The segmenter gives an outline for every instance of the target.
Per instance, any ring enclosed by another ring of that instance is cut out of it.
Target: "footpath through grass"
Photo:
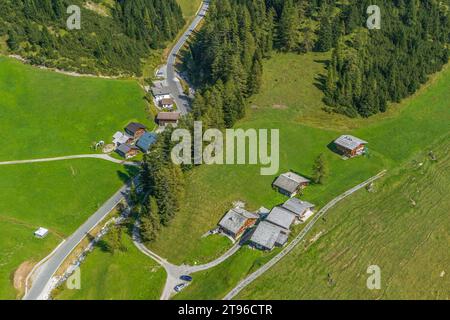
[[[323,186],[314,185],[306,189],[305,193],[301,198],[322,206],[333,198],[384,169],[392,170],[402,165],[419,151],[423,151],[450,131],[450,72],[448,68],[432,79],[429,84],[413,97],[398,105],[392,106],[389,112],[369,119],[351,119],[323,112],[322,93],[315,82],[325,72],[323,60],[327,59],[327,54],[278,54],[266,62],[261,93],[253,97],[248,115],[236,126],[244,128],[278,128],[280,132],[280,172],[292,170],[311,177],[313,161],[321,153],[325,153],[330,169],[330,175]],[[238,166],[202,166],[189,175],[181,210],[168,228],[164,228],[159,239],[150,246],[160,255],[175,263],[191,263],[191,253],[199,250],[200,245],[198,239],[208,230],[214,227],[223,215],[231,206],[234,200],[246,201],[248,209],[253,210],[263,205],[269,208],[283,202],[287,199],[270,188],[275,176],[267,177],[259,175],[259,166]],[[328,149],[328,144],[343,133],[352,134],[369,141],[369,156],[345,161]],[[229,275],[226,270],[217,268],[217,273],[212,270],[207,274],[225,287],[210,294],[212,298],[219,298],[218,292],[225,292],[233,287],[226,279]],[[200,297],[214,285],[212,281],[201,281],[207,275],[199,274],[200,282],[192,286],[182,297]],[[244,277],[248,271],[243,271],[236,279]],[[227,249],[217,245],[218,253]]]
[[[143,91],[135,81],[112,80],[84,77],[73,77],[39,69],[8,58],[0,57],[0,126],[4,140],[8,142],[0,149],[0,161],[30,159],[69,155],[92,153],[91,146],[93,142],[103,140],[107,143],[112,142],[112,136],[116,131],[121,130],[131,121],[140,121],[152,128],[155,123],[147,115]]]
[[[58,156],[92,153],[90,146],[92,142],[102,140],[109,143],[117,130],[121,130],[130,121],[137,120],[145,123],[151,127],[153,122],[147,119],[146,104],[142,98],[143,92],[136,82],[67,76],[25,65],[12,59],[0,57],[0,127],[6,143],[0,151],[0,161],[43,158]],[[24,263],[31,266],[52,251],[61,239],[71,234],[110,197],[122,186],[132,173],[122,166],[97,159],[80,159],[67,161],[0,166],[0,220],[2,224],[0,235],[0,299],[12,299],[16,297],[14,286],[14,273]],[[33,233],[39,226],[50,229],[50,236],[43,240],[34,239]],[[19,274],[24,273],[27,268],[21,268]]]
[[[450,220],[448,216],[450,209],[450,201],[447,195],[450,191],[450,135],[445,141],[428,147],[434,151],[438,161],[431,161],[427,151],[420,153],[377,185],[375,193],[368,193],[365,189],[347,199],[329,212],[326,222],[320,221],[311,232],[308,239],[283,260],[240,294],[236,299],[446,299],[450,298],[449,256],[450,240]],[[366,284],[368,276],[366,270],[371,265],[378,265],[381,269],[381,290],[368,290]]]

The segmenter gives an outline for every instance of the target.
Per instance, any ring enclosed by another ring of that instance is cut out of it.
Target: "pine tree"
[[[323,184],[325,180],[328,175],[328,165],[324,154],[322,152],[316,159],[313,166],[313,181],[318,184]]]

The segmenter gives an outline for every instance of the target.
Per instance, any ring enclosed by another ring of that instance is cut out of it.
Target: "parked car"
[[[175,286],[174,290],[177,292],[179,292],[183,290],[187,285],[186,283],[182,283],[184,284],[179,284],[176,286]]]
[[[179,278],[184,281],[191,282],[193,279],[191,276],[187,275],[183,275]]]

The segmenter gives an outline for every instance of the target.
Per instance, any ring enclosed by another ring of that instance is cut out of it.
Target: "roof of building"
[[[120,131],[116,132],[113,136],[113,139],[116,140],[120,139],[124,134],[121,132]]]
[[[113,137],[114,138],[113,141],[114,144],[118,145],[127,143],[132,137],[125,133],[125,134],[121,132],[117,132]]]
[[[121,144],[116,150],[121,153],[126,154],[132,150],[136,150],[138,148],[131,146],[130,146],[127,144]]]
[[[287,243],[288,239],[288,234],[281,232],[280,232],[276,241],[276,244],[278,244],[282,246]]]
[[[288,200],[281,206],[284,208],[297,215],[302,215],[305,211],[309,209],[312,209],[316,206],[306,201],[303,201],[299,199],[295,198],[292,198]]]
[[[229,210],[219,223],[219,226],[235,234],[243,227],[248,219],[257,219],[258,216],[245,210],[241,208],[234,208]]]
[[[256,244],[268,249],[272,249],[277,241],[281,233],[286,233],[286,230],[284,230],[280,227],[266,221],[261,221],[258,225],[252,236],[250,241]]]
[[[47,235],[49,231],[50,230],[41,227],[36,231],[35,230],[34,235],[39,237],[43,237]]]
[[[167,99],[166,97],[165,99],[163,99],[160,101],[161,105],[172,105],[174,104],[174,100],[171,98]]]
[[[289,172],[281,175],[277,178],[273,184],[273,185],[289,192],[294,193],[302,183],[308,183],[311,181],[301,176],[291,172]]]
[[[266,221],[268,221],[281,227],[288,230],[294,221],[295,219],[295,215],[291,212],[281,207],[274,207],[266,218]]]
[[[337,139],[336,139],[334,143],[338,145],[347,149],[352,150],[358,147],[363,144],[367,144],[368,142],[358,138],[351,135],[342,135],[342,136]]]
[[[144,133],[138,141],[137,140],[136,146],[140,148],[144,151],[147,152],[154,143],[156,142],[157,138],[157,134],[148,132],[147,132],[145,133]]]
[[[134,134],[139,130],[144,129],[144,130],[148,128],[144,125],[140,123],[134,122],[132,122],[124,129],[128,132]]]
[[[167,87],[159,86],[155,86],[151,88],[152,93],[154,96],[169,95],[170,95],[170,89]]]
[[[159,112],[157,116],[157,120],[175,121],[179,120],[179,119],[181,115],[179,112]]]

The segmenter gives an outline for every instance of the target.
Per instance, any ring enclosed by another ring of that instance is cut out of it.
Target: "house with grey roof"
[[[283,246],[287,243],[289,231],[267,221],[261,221],[258,225],[252,235],[250,241],[251,245],[259,249],[264,250],[272,250],[276,246]]]
[[[334,141],[334,145],[339,153],[343,154],[345,156],[350,158],[361,155],[364,153],[365,148],[368,143],[368,142],[361,139],[353,136],[351,135],[343,135]]]
[[[287,230],[289,230],[291,226],[294,222],[296,218],[295,214],[281,207],[274,207],[266,218],[265,221],[267,221]]]
[[[131,158],[135,156],[139,153],[139,149],[137,147],[131,146],[127,144],[122,144],[116,149],[116,153],[117,153],[121,156],[127,159]]]
[[[163,99],[171,99],[170,89],[167,87],[160,85],[156,85],[151,88],[152,94],[154,97],[157,103],[158,103]]]
[[[276,189],[281,193],[287,196],[292,197],[298,194],[298,192],[310,184],[310,180],[306,178],[292,172],[288,172],[282,174],[274,181],[272,186]]]
[[[305,222],[308,218],[314,214],[315,205],[312,204],[306,201],[303,201],[299,199],[295,198],[292,198],[288,200],[281,206],[285,209],[291,212],[295,215],[299,222]]]
[[[245,231],[247,229],[251,227],[255,224],[258,219],[258,215],[250,212],[242,208],[237,207],[230,210],[226,214],[219,223],[220,230],[226,234],[236,239],[240,237]]]

